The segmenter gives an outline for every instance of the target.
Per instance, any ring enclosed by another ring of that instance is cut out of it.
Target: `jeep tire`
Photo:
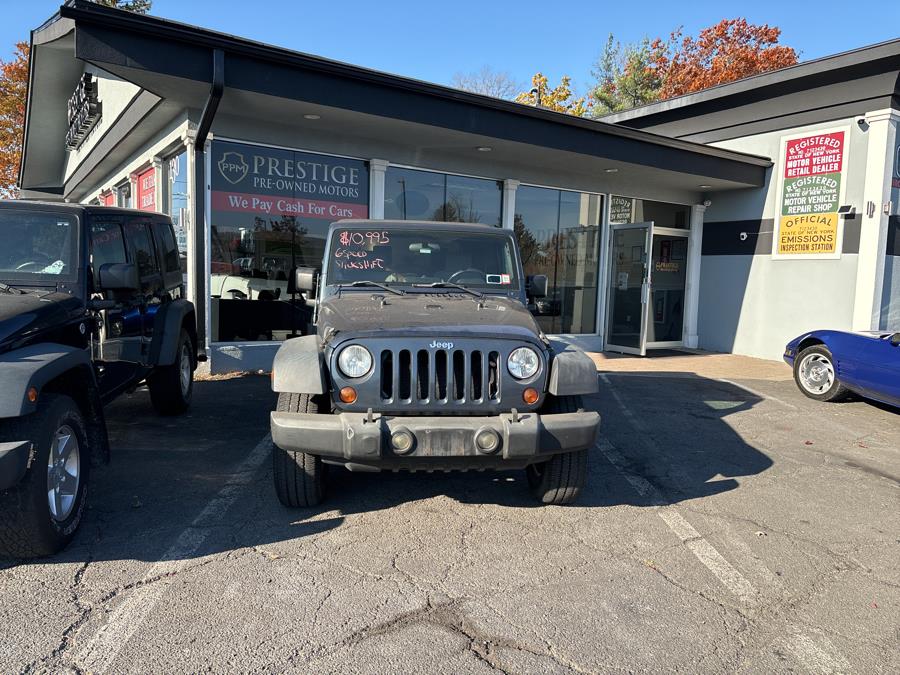
[[[587,449],[578,451],[552,455],[547,461],[530,465],[526,469],[527,480],[533,494],[542,504],[561,505],[570,504],[578,498],[584,486],[587,472]],[[577,412],[582,406],[581,396],[566,396],[556,397],[550,396],[546,402],[542,411],[546,413],[562,413]]]
[[[286,507],[308,507],[317,505],[325,498],[325,477],[326,467],[320,457],[299,451],[285,450],[273,444],[273,470],[275,490],[280,502]],[[321,396],[305,394],[279,393],[276,411],[298,413],[324,413],[328,412]]]
[[[157,368],[147,379],[152,405],[159,414],[167,416],[179,415],[187,411],[190,406],[193,388],[194,358],[193,343],[188,333],[182,329],[179,338],[174,364]]]
[[[81,521],[86,503],[91,460],[84,421],[78,406],[68,395],[42,394],[37,411],[25,417],[6,422],[2,428],[3,436],[13,440],[30,439],[33,444],[32,458],[23,480],[13,488],[0,493],[0,557],[31,558],[55,554],[65,547],[73,537]]]

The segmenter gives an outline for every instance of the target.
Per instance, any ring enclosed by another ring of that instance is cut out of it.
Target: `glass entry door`
[[[683,346],[683,331],[688,232],[672,228],[657,228],[650,222],[612,226],[612,230],[608,309],[607,316],[606,349],[626,353],[645,355],[647,349]]]
[[[608,350],[645,355],[645,331],[647,319],[646,303],[649,279],[648,253],[652,237],[653,223],[618,224],[611,228],[611,257],[607,319],[606,346]]]
[[[652,229],[648,317],[646,324],[645,349],[683,347],[683,334],[688,238],[688,233],[683,230],[656,227]]]

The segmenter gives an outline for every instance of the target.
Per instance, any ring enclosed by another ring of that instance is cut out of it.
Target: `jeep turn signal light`
[[[357,398],[357,394],[356,390],[352,387],[343,387],[340,391],[340,398],[342,402],[351,404],[355,402]]]
[[[539,397],[539,394],[537,390],[529,387],[523,391],[523,401],[527,404],[531,405],[538,401]]]
[[[27,400],[31,403],[35,403],[38,398],[38,392],[35,387],[31,387],[26,391]]]

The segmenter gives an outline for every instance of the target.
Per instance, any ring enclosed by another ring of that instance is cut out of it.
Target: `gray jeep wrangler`
[[[83,517],[92,465],[109,461],[109,452],[103,406],[146,381],[153,406],[165,416],[183,413],[191,403],[193,375],[198,360],[195,309],[186,299],[178,247],[170,218],[159,214],[107,207],[18,201],[0,203],[0,417],[0,557],[32,557],[56,553],[72,539]]]
[[[281,503],[292,507],[318,505],[325,493],[325,465],[341,465],[353,471],[525,469],[534,495],[545,504],[566,504],[576,499],[585,482],[587,453],[595,441],[600,415],[582,409],[581,396],[599,390],[595,363],[581,351],[547,339],[526,307],[528,300],[546,296],[547,277],[524,277],[514,233],[493,227],[472,224],[377,221],[339,221],[329,228],[322,270],[298,269],[293,283],[316,299],[316,334],[287,340],[275,356],[272,381],[279,400],[271,416],[275,488]]]

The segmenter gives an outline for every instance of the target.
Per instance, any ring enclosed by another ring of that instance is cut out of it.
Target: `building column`
[[[181,136],[185,147],[187,179],[187,202],[185,232],[187,241],[186,250],[187,276],[187,297],[196,306],[201,301],[205,302],[205,298],[197,298],[197,287],[196,280],[198,274],[205,274],[205,267],[198,270],[197,263],[198,258],[197,253],[198,240],[201,244],[204,239],[202,235],[203,223],[198,223],[195,218],[195,200],[203,198],[202,185],[199,189],[196,183],[195,162],[195,145],[196,131],[190,128]],[[199,238],[196,231],[199,226],[201,232]]]
[[[371,159],[369,162],[369,218],[374,219],[384,219],[385,184],[385,175],[389,162],[381,159]]]
[[[511,230],[514,228],[516,193],[520,182],[514,179],[505,179],[503,183],[502,208],[502,228]]]
[[[852,330],[878,330],[880,323],[891,196],[891,180],[897,137],[897,129],[900,113],[890,108],[866,113],[868,144],[862,211],[862,216],[852,326]],[[870,201],[875,205],[874,212],[870,217],[866,207]]]
[[[685,288],[683,340],[684,346],[688,348],[697,348],[699,343],[699,333],[698,329],[699,311],[700,272],[702,253],[702,243],[704,219],[706,205],[692,205],[691,212],[690,232],[688,246],[687,274]]]
[[[166,164],[162,157],[155,156],[151,159],[151,163],[154,170],[154,194],[155,206],[154,211],[160,213],[166,212],[164,206],[166,197],[165,186],[165,182],[167,178],[166,171]]]

